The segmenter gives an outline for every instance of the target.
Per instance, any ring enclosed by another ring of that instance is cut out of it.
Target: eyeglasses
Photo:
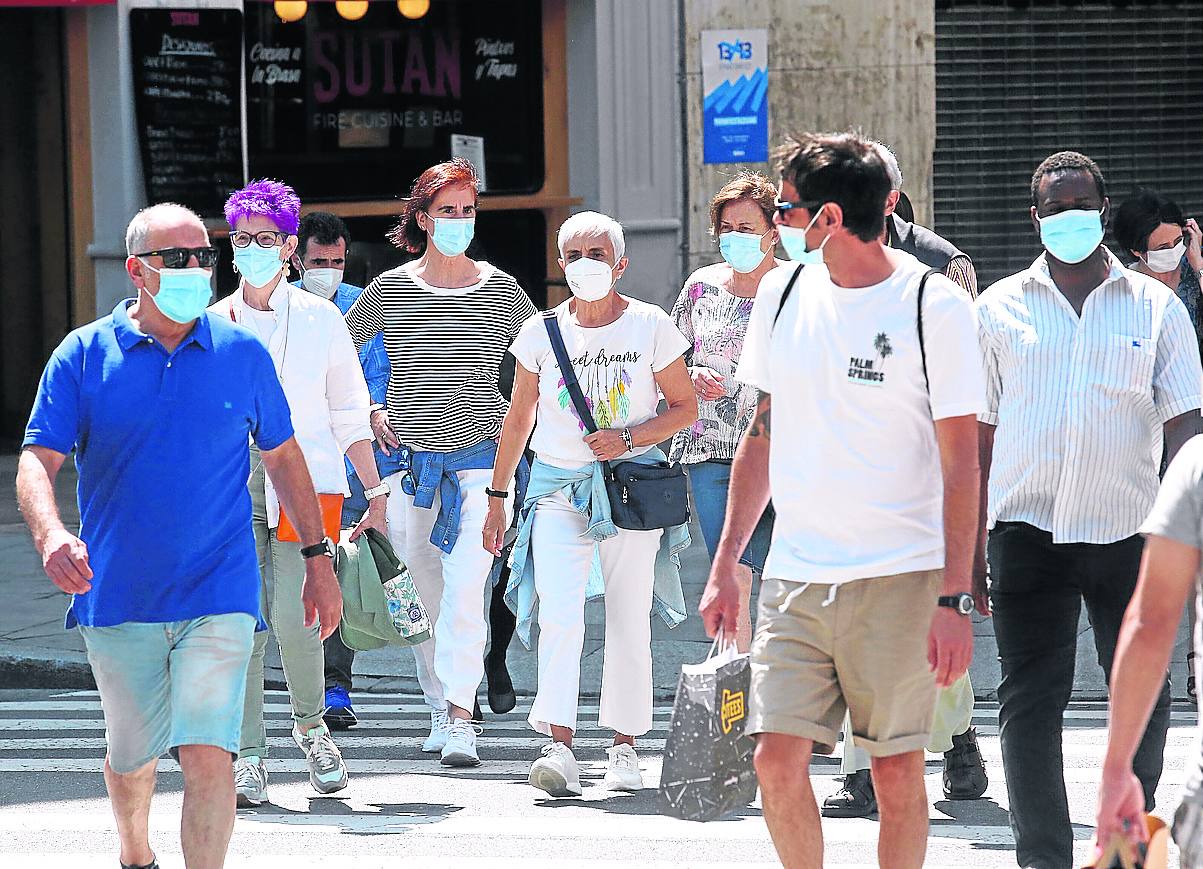
[[[252,234],[244,231],[237,231],[230,234],[230,239],[233,246],[237,248],[247,248],[253,240],[260,248],[266,249],[282,245],[289,235],[278,231],[261,231]]]
[[[806,209],[812,209],[816,203],[811,202],[793,201],[784,201],[777,199],[774,204],[774,206],[779,216],[784,220],[788,211],[801,208]]]
[[[150,251],[134,254],[137,257],[161,256],[165,267],[171,269],[186,267],[190,259],[195,256],[200,268],[211,268],[216,265],[218,258],[218,250],[215,246],[190,248],[186,247],[175,247]]]

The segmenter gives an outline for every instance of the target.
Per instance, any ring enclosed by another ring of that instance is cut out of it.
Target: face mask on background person
[[[761,241],[767,233],[761,235],[735,231],[720,233],[719,240],[719,249],[724,260],[738,273],[748,273],[753,271],[762,263],[769,252],[761,249]]]
[[[342,281],[344,270],[332,268],[303,269],[301,281],[302,287],[309,292],[325,298],[330,298]]]
[[[432,240],[436,248],[446,257],[455,257],[465,252],[474,238],[474,218],[440,218],[427,215],[428,219],[433,220]]]
[[[163,315],[175,322],[185,324],[197,319],[203,314],[210,301],[211,291],[211,271],[203,268],[157,269],[142,260],[143,267],[160,275],[160,284],[158,292],[152,298],[156,306]]]
[[[564,269],[566,280],[573,295],[582,301],[591,302],[604,298],[610,291],[614,283],[613,268],[604,262],[584,257],[568,264]]]
[[[258,288],[266,286],[280,273],[285,265],[281,259],[279,247],[263,248],[253,242],[246,247],[234,249],[233,258],[234,264],[241,276],[250,286]]]
[[[1038,219],[1042,244],[1053,257],[1066,264],[1074,264],[1084,261],[1099,247],[1104,235],[1101,211],[1073,209]]]
[[[823,264],[823,249],[830,238],[830,233],[817,248],[812,250],[807,250],[805,236],[815,223],[822,212],[824,207],[820,206],[805,229],[800,229],[783,224],[779,224],[777,228],[780,238],[787,255],[791,261],[803,264]]]
[[[1186,241],[1182,240],[1170,249],[1153,250],[1147,251],[1144,257],[1145,264],[1153,272],[1161,274],[1172,272],[1178,267],[1186,250]]]

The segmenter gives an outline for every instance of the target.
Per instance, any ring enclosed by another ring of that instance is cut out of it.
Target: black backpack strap
[[[796,281],[805,264],[799,264],[786,285],[779,303],[777,311],[774,317],[773,324],[774,328],[790,295]]]
[[[937,269],[931,269],[924,274],[920,282],[917,295],[917,329],[921,359],[925,381],[925,385],[930,395],[930,381],[928,375],[924,335],[923,314],[923,298],[927,281],[932,275],[941,274]]]
[[[559,366],[567,390],[580,419],[590,433],[595,433],[598,429],[581,389],[573,367],[569,359],[555,311],[544,311],[542,315],[553,353]]]

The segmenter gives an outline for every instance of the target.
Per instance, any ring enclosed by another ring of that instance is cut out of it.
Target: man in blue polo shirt
[[[256,442],[283,505],[296,520],[307,560],[303,597],[309,623],[319,619],[324,637],[338,627],[341,600],[314,490],[270,356],[254,334],[205,311],[216,253],[198,216],[182,206],[164,204],[139,211],[127,228],[127,270],[138,294],[119,303],[111,315],[74,331],[56,348],[43,373],[19,460],[17,487],[20,506],[51,582],[73,596],[65,626],[81,629],[101,698],[108,748],[104,772],[117,823],[122,867],[158,867],[148,838],[148,819],[158,757],[171,749],[184,773],[183,850],[188,869],[221,868],[235,819],[232,757],[237,753],[247,668],[259,612],[259,578],[248,489],[250,439]],[[63,526],[54,500],[53,481],[70,451],[76,450],[81,528],[78,538]]]

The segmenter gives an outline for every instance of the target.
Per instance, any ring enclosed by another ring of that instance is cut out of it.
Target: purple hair
[[[297,235],[299,223],[300,200],[293,189],[285,183],[268,179],[259,179],[252,182],[244,188],[231,194],[224,206],[224,214],[232,231],[239,219],[252,216],[263,216],[273,221],[281,232],[291,235]]]

